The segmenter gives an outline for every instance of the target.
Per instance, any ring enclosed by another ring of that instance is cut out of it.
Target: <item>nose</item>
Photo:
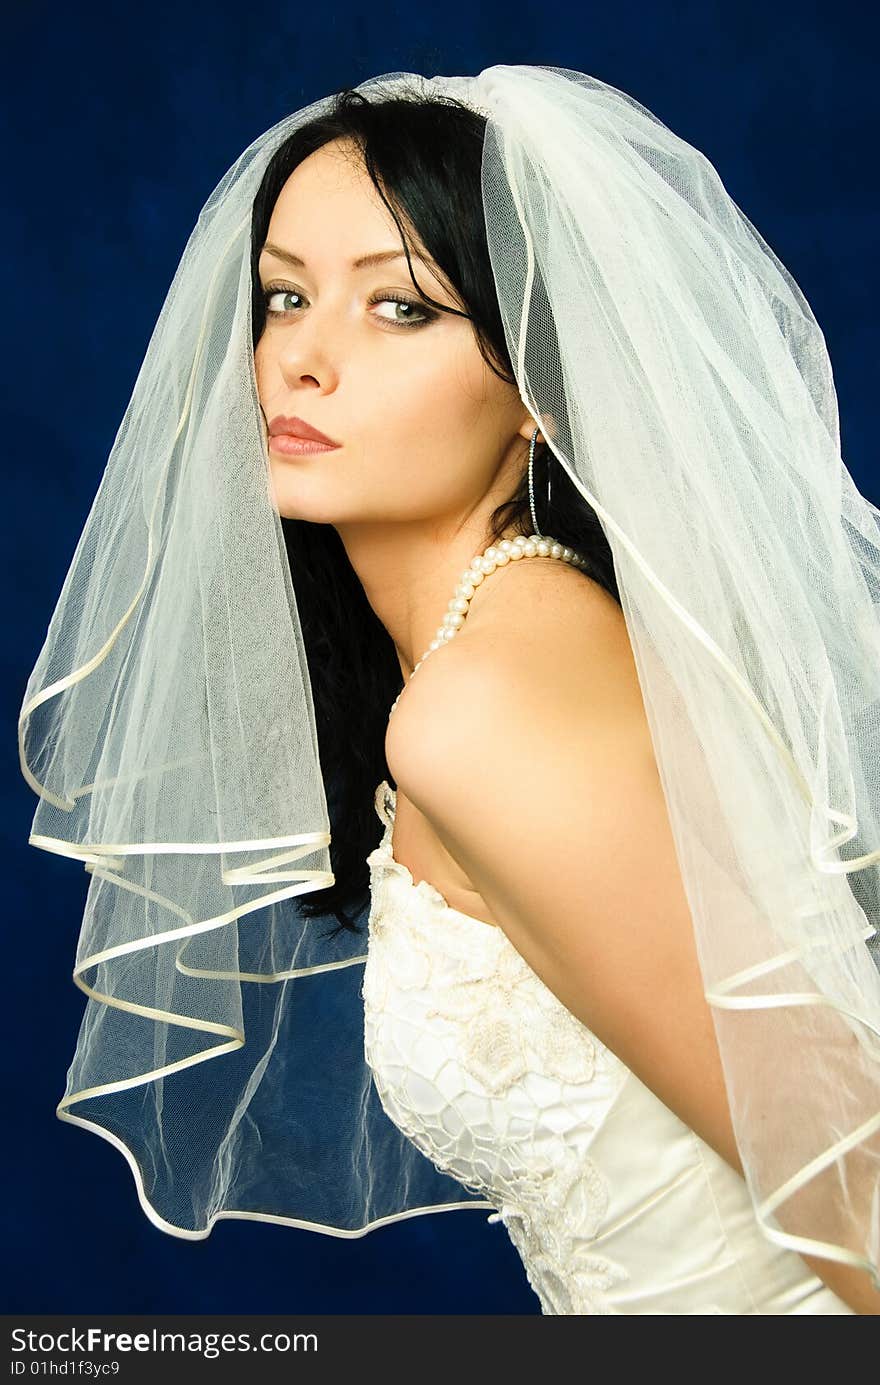
[[[282,373],[289,384],[305,382],[327,389],[334,388],[338,380],[339,364],[342,352],[342,330],[331,311],[310,306],[302,320],[294,323],[289,330],[282,329],[278,334],[280,343],[278,361]]]

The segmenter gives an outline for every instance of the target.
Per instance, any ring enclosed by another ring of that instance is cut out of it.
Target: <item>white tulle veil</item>
[[[482,172],[486,232],[497,294],[520,394],[560,464],[598,516],[611,548],[692,917],[746,1181],[762,1229],[773,1242],[878,1272],[880,1257],[880,821],[880,512],[859,493],[841,457],[836,396],[824,337],[798,285],[727,193],[711,163],[631,97],[591,76],[555,67],[493,65],[472,78],[390,73],[359,85],[373,101],[399,91],[455,96],[487,117]],[[250,230],[254,198],[269,159],[291,132],[331,106],[328,96],[285,118],[243,151],[204,204],[168,293],[24,696],[19,729],[22,772],[39,796],[30,842],[81,861],[91,876],[73,976],[88,999],[58,1116],[107,1137],[128,1158],[145,1213],[167,1233],[204,1237],[218,1217],[258,1218],[347,1236],[416,1213],[490,1203],[439,1171],[398,1132],[379,1105],[364,1059],[360,990],[365,938],[299,917],[296,897],[331,883],[330,819],[303,638],[269,472],[252,355]],[[59,952],[35,928],[33,943],[54,966]]]

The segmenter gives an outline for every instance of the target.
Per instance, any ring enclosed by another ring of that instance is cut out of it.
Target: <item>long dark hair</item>
[[[507,349],[485,233],[481,180],[485,117],[452,98],[405,91],[391,99],[372,100],[349,87],[335,96],[326,114],[298,128],[277,150],[266,170],[253,205],[252,232],[253,347],[265,329],[266,310],[257,266],[275,203],[289,176],[305,158],[331,141],[344,138],[358,148],[370,178],[399,229],[413,284],[424,300],[439,311],[458,312],[425,294],[414,276],[403,222],[412,228],[460,298],[485,361],[502,380],[517,384]],[[369,902],[369,874],[366,859],[382,833],[373,802],[376,786],[383,777],[394,784],[384,751],[388,715],[403,682],[392,639],[371,607],[334,526],[281,517],[313,691],[321,764],[327,786],[334,885],[296,898],[305,918],[335,914],[340,928],[361,931],[346,909],[358,914]],[[595,513],[543,443],[535,448],[533,476],[540,529],[576,549],[589,562],[588,574],[620,603],[611,550]],[[524,535],[532,532],[526,467],[517,490],[491,516],[489,542],[495,542],[511,526]],[[551,503],[546,503],[548,470],[552,466]]]

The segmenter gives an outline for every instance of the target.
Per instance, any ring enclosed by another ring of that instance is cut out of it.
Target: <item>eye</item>
[[[295,290],[286,289],[280,286],[272,285],[267,285],[263,291],[263,296],[268,316],[284,316],[287,310],[286,308],[276,309],[272,309],[269,305],[274,297],[289,298],[298,298],[303,297]]]
[[[385,303],[394,304],[395,312],[391,317],[381,319],[394,325],[406,327],[422,325],[436,317],[436,313],[421,306],[417,300],[403,295],[377,294],[368,299],[370,304]],[[404,308],[408,310],[403,317],[396,316],[396,308]],[[413,312],[418,313],[418,317],[412,317]]]
[[[437,312],[422,305],[418,299],[399,293],[377,292],[368,299],[369,304],[388,303],[395,305],[394,316],[375,315],[384,323],[394,328],[412,329],[423,326],[438,316]],[[281,318],[296,312],[295,308],[282,307],[274,308],[270,306],[273,298],[303,300],[304,296],[297,290],[289,289],[282,285],[270,284],[263,289],[263,296],[268,317]],[[403,316],[397,316],[397,308],[403,308],[407,310]],[[418,313],[417,317],[412,316],[413,312]]]

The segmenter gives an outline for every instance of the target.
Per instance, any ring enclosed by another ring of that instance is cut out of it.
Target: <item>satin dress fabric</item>
[[[556,998],[513,947],[503,930],[451,907],[431,884],[414,878],[391,854],[396,793],[384,779],[375,790],[375,808],[386,831],[368,859],[371,883],[368,945],[362,987],[365,1056],[384,1112],[427,1158],[496,1210],[487,1220],[506,1229],[544,1314],[769,1314],[843,1315],[854,1312],[791,1250],[775,1245],[760,1231],[744,1179],[656,1096]]]

